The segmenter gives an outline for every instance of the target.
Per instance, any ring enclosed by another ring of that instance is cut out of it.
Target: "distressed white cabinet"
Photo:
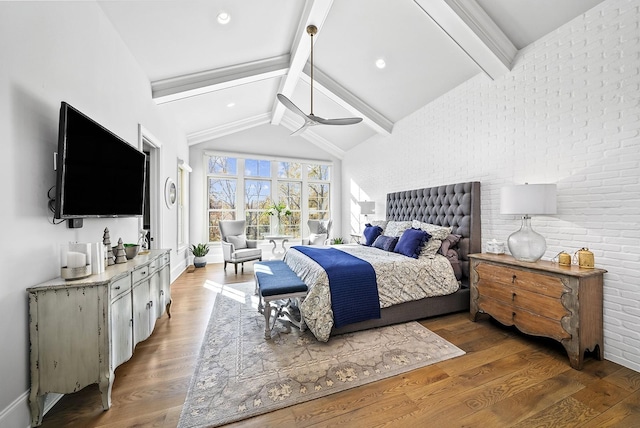
[[[33,427],[42,423],[44,403],[47,393],[72,393],[94,383],[99,385],[104,410],[110,408],[115,369],[132,356],[136,342],[147,338],[152,332],[156,319],[164,313],[165,304],[169,314],[170,302],[169,250],[153,250],[125,263],[108,267],[104,273],[78,280],[68,281],[58,278],[28,289],[29,303],[31,388],[29,400]]]

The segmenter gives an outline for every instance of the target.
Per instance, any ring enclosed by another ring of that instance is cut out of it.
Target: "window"
[[[208,200],[209,236],[209,242],[220,241],[220,232],[218,224],[219,220],[231,220],[236,219],[236,207],[237,169],[237,159],[228,157],[216,156],[211,156],[208,160],[208,171],[207,178]]]
[[[178,163],[177,188],[177,208],[178,230],[178,243],[177,247],[179,252],[187,248],[188,242],[188,236],[189,218],[188,209],[189,205],[188,194],[188,175],[192,170],[190,166],[180,159]]]
[[[278,162],[278,201],[284,202],[289,208],[292,214],[283,219],[283,233],[289,235],[296,237],[300,237],[302,209],[302,179],[301,175],[302,167],[302,163],[288,162]]]
[[[246,159],[244,171],[244,195],[245,203],[244,207],[246,223],[246,234],[248,239],[261,239],[261,236],[268,233],[270,228],[268,215],[265,215],[265,212],[271,204],[271,194],[270,161],[260,160]]]
[[[330,170],[329,166],[323,165],[308,165],[308,206],[310,219],[330,219]]]
[[[284,203],[293,214],[282,218],[282,232],[300,239],[307,231],[303,227],[307,219],[330,218],[330,176],[331,165],[289,160],[272,160],[257,158],[245,158],[214,154],[206,154],[208,200],[209,242],[216,242],[220,240],[218,221],[224,219],[246,219],[246,234],[248,239],[261,239],[275,228],[277,221],[266,212],[275,203]]]

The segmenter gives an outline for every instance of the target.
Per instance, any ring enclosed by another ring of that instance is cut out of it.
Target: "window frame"
[[[236,179],[236,200],[235,219],[246,219],[245,200],[245,179],[254,179],[263,180],[267,179],[271,180],[270,193],[270,201],[279,202],[279,196],[280,182],[299,182],[301,187],[301,199],[299,233],[296,239],[301,238],[307,234],[306,225],[309,218],[308,191],[310,183],[323,183],[329,185],[329,206],[327,212],[331,219],[334,202],[333,194],[335,187],[334,179],[335,175],[335,167],[333,161],[255,155],[244,153],[238,153],[218,151],[203,151],[205,194],[205,220],[206,242],[219,245],[219,241],[209,241],[210,235],[209,231],[210,225],[209,191],[208,186],[209,180],[212,176],[223,177],[222,175],[209,174],[208,161],[211,156],[236,158],[236,175],[226,174],[224,177]],[[263,160],[270,161],[270,178],[245,176],[245,163],[246,159],[255,160]],[[281,178],[278,174],[279,162],[301,163],[301,178]],[[309,180],[308,175],[308,165],[320,165],[329,167],[329,180]],[[264,234],[258,234],[258,239],[265,242]],[[271,229],[275,224],[275,220],[271,218],[270,225]]]

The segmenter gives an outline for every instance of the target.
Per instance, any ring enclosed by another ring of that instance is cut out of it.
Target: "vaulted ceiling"
[[[375,134],[388,135],[396,122],[477,74],[495,78],[509,72],[518,50],[559,27],[603,0],[262,0],[170,1],[141,0],[124,2],[98,1],[101,7],[148,77],[155,102],[183,128],[190,144],[197,144],[260,125],[284,126],[294,132],[304,121],[277,101],[276,94],[283,93],[307,114],[310,110],[310,38],[305,31],[308,24],[319,27],[314,44],[314,114],[326,118],[363,117],[361,124],[345,126],[313,126],[292,140],[303,137],[337,157]],[[231,18],[225,25],[217,20],[224,12]],[[377,60],[384,60],[385,68],[376,67]]]

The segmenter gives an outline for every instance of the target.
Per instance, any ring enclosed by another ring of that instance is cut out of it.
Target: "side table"
[[[288,240],[294,237],[291,235],[264,235],[264,239],[270,240],[268,241],[273,244],[272,252],[273,258],[277,259],[281,259],[284,255],[286,251],[285,243],[289,241]],[[281,250],[276,247],[278,247],[277,243],[281,241]]]

